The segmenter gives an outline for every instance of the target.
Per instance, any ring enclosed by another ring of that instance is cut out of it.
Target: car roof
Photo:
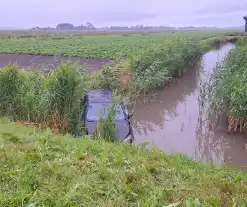
[[[107,118],[108,114],[109,114],[110,108],[108,107],[110,107],[109,103],[92,103],[91,105],[90,103],[87,111],[86,120],[89,121],[96,121],[100,119],[100,117]],[[117,105],[114,107],[116,107],[115,109],[117,113],[116,114],[115,121],[123,120],[125,119],[124,112],[120,106],[121,105]]]
[[[88,101],[91,103],[111,103],[112,101],[112,91],[106,90],[95,90],[87,92],[88,97]]]

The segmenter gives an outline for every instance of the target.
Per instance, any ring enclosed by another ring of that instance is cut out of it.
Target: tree
[[[95,29],[95,28],[92,23],[88,22],[86,22],[85,25],[87,29],[91,30]]]
[[[74,26],[72,24],[68,23],[60,23],[62,24],[58,24],[56,28],[58,30],[73,30]]]

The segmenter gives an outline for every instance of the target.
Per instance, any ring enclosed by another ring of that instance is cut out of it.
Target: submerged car
[[[90,135],[93,135],[96,128],[96,125],[100,118],[105,118],[108,116],[109,110],[113,105],[112,100],[112,91],[104,90],[93,90],[95,91],[90,91],[84,96],[81,98],[82,107],[84,110],[82,120],[85,124],[87,129],[87,133]],[[116,115],[114,119],[115,120],[116,136],[118,142],[128,142],[132,143],[134,139],[131,126],[130,120],[132,116],[128,113],[128,111],[124,105],[123,102],[120,102],[115,105]]]

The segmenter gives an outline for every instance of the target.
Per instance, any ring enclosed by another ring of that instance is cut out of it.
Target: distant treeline
[[[116,30],[123,31],[129,31],[134,30],[132,31],[145,30],[164,30],[168,31],[183,30],[211,30],[218,29],[215,27],[195,27],[191,26],[185,27],[178,27],[158,26],[146,26],[142,25],[130,26],[131,27],[125,26],[118,26],[102,27],[96,28],[92,23],[88,22],[86,22],[85,25],[75,26],[73,24],[69,23],[62,23],[58,24],[56,28],[48,27],[43,28],[37,27],[32,28],[32,30],[88,30],[111,30],[118,31]]]

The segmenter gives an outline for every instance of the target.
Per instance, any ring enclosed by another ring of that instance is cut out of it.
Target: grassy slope
[[[216,45],[223,44],[229,42],[233,42],[233,43],[237,41],[237,40],[246,39],[247,36],[243,35],[238,35],[240,36],[234,35],[236,36],[222,36],[214,37],[206,39],[201,40],[201,45],[203,49],[205,52],[210,50],[214,49]]]
[[[210,206],[240,206],[247,206],[247,174],[243,172],[196,163],[183,156],[176,155],[168,156],[156,151],[147,152],[125,144],[120,145],[87,139],[77,139],[66,136],[54,136],[47,132],[42,132],[35,129],[18,126],[5,120],[0,120],[0,141],[1,145],[0,152],[0,206],[27,206],[27,204],[36,204],[36,206],[156,206],[164,206],[176,202],[181,202],[179,206],[186,206],[186,200],[197,198]]]

